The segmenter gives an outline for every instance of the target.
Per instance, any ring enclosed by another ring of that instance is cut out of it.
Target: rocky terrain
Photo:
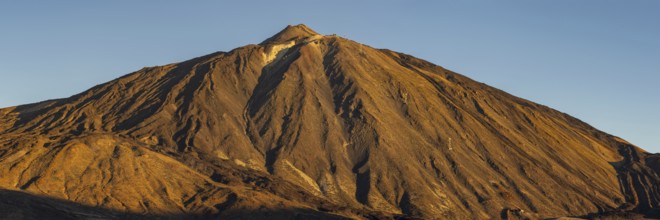
[[[313,219],[376,219],[399,218],[443,219],[547,218],[615,213],[653,213],[660,204],[660,155],[649,153],[624,140],[600,131],[577,119],[547,107],[514,96],[413,56],[384,49],[377,49],[333,35],[321,35],[303,25],[288,27],[260,44],[243,46],[228,52],[218,52],[175,64],[145,68],[68,98],[0,109],[0,213],[9,218],[39,219],[45,216],[62,219],[146,218]]]

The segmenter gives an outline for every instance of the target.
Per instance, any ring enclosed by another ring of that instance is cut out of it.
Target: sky
[[[16,1],[0,0],[0,108],[71,96],[92,87],[145,67],[178,62],[217,51],[226,51],[245,45],[258,43],[290,24],[303,23],[322,34],[336,34],[378,48],[387,48],[419,57],[515,95],[556,109],[578,118],[605,132],[621,137],[650,152],[660,152],[660,1],[652,0],[624,1],[603,0],[467,1],[169,1],[86,1]]]

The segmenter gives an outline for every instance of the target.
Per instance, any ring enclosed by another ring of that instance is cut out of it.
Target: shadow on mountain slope
[[[184,213],[176,214],[151,215],[136,213],[130,213],[108,209],[83,205],[69,201],[53,198],[38,196],[22,192],[2,189],[0,189],[0,219],[40,219],[65,220],[76,219],[221,219],[330,219],[347,219],[347,218],[337,215],[309,209],[249,210],[229,210],[224,212],[212,214],[197,214],[193,213],[189,214]]]
[[[660,154],[639,153],[634,146],[624,144],[619,147],[620,154],[624,156],[625,159],[613,165],[617,171],[622,194],[626,196],[626,202],[614,212],[609,214],[621,216],[621,213],[628,213],[632,212],[644,214],[644,218],[660,219],[660,182],[659,169]]]
[[[623,156],[623,160],[616,162],[612,162],[611,164],[617,172],[618,179],[621,192],[625,196],[625,200],[620,206],[613,210],[606,210],[581,216],[578,218],[595,219],[660,219],[660,206],[658,208],[660,195],[660,178],[657,173],[660,173],[660,154],[652,154],[643,152],[639,152],[635,146],[625,143],[619,143],[619,154]]]
[[[660,155],[656,154],[651,154],[643,152],[639,152],[636,147],[628,144],[621,144],[619,147],[619,152],[624,158],[623,160],[612,164],[617,172],[622,195],[625,195],[626,202],[619,208],[623,211],[634,211],[643,213],[658,207],[660,203],[660,178],[657,174],[660,172],[657,168],[657,162]]]

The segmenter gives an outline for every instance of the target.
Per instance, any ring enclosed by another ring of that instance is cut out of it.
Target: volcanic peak
[[[319,36],[321,35],[310,28],[303,24],[299,24],[297,25],[289,25],[281,31],[269,38],[262,42],[261,45],[285,43],[291,41],[296,41],[296,42],[312,37]]]

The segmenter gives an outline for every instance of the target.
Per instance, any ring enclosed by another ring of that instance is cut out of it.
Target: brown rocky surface
[[[30,205],[14,207],[0,202],[0,211],[28,218],[38,218],[41,212],[64,218],[84,218],[89,215],[111,218],[123,217],[196,218],[205,217],[252,218],[414,218],[437,219],[545,218],[617,211],[645,212],[658,207],[660,199],[659,157],[561,112],[511,95],[415,57],[383,49],[377,49],[333,35],[321,35],[303,25],[289,27],[258,45],[249,45],[226,52],[219,52],[178,63],[142,69],[69,98],[0,109],[0,196]]]

